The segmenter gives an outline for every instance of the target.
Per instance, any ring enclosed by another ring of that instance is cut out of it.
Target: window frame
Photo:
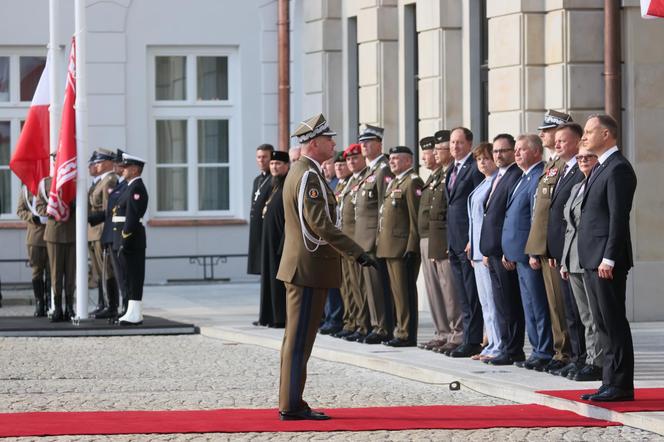
[[[20,57],[47,57],[47,49],[44,47],[30,47],[0,46],[0,57],[9,57],[9,101],[0,101],[0,121],[4,122],[9,121],[10,125],[9,135],[10,137],[10,157],[13,153],[21,131],[21,124],[26,118],[32,101],[20,101]],[[11,171],[10,188],[10,207],[13,209],[8,213],[0,213],[0,221],[14,221],[18,219],[15,211],[18,203],[18,196],[21,186],[20,180]],[[0,165],[0,169],[5,170],[10,170],[8,165]]]
[[[148,137],[150,149],[149,160],[153,165],[154,174],[151,175],[150,185],[158,194],[157,179],[157,120],[185,120],[187,133],[187,166],[187,209],[175,211],[158,210],[158,196],[151,198],[151,211],[156,218],[236,218],[240,215],[242,207],[241,194],[235,183],[241,183],[242,174],[241,161],[241,113],[240,100],[241,84],[239,54],[237,47],[229,46],[207,47],[148,47],[148,84],[149,132]],[[205,163],[200,163],[198,156],[198,120],[228,120],[229,140],[228,162],[215,167],[227,167],[229,176],[228,200],[229,204],[228,210],[199,210],[198,172],[201,166],[211,167]],[[183,55],[186,59],[186,100],[156,100],[156,57]],[[197,58],[201,56],[208,57],[227,57],[228,100],[197,100]]]

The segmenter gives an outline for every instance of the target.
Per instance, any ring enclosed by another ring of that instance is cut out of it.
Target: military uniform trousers
[[[565,312],[565,303],[558,277],[555,273],[556,269],[550,267],[547,258],[539,257],[540,261],[547,299],[551,324],[553,335],[554,360],[560,360],[566,362],[570,360],[570,337],[567,328]]]
[[[359,311],[359,307],[356,302],[356,298],[354,294],[353,279],[353,275],[354,269],[351,267],[356,263],[346,260],[342,260],[342,283],[340,289],[344,309],[343,322],[343,330],[353,332],[358,329],[359,319],[358,315]]]
[[[418,310],[416,281],[420,265],[419,255],[417,258],[406,259],[402,258],[385,258],[388,272],[396,317],[396,321],[394,331],[394,338],[416,342],[417,338],[418,318]]]
[[[107,244],[106,246],[108,250],[107,251],[110,263],[113,270],[113,275],[115,275],[118,291],[121,298],[124,305],[128,299],[126,290],[127,284],[125,264],[124,260],[119,257],[117,249],[113,251],[112,244]]]
[[[380,265],[378,269],[371,267],[363,267],[361,270],[362,284],[366,291],[372,332],[383,335],[388,335],[393,323],[392,318],[392,305],[389,293],[385,288],[388,284],[384,269],[384,260],[378,260]]]
[[[113,277],[113,271],[109,256],[104,259],[104,247],[99,239],[95,241],[90,241],[91,259],[93,268],[96,268],[97,274],[100,280],[104,279],[107,281]]]
[[[66,303],[72,303],[74,295],[76,283],[75,279],[76,273],[76,252],[75,243],[64,243],[46,242],[51,273],[51,284],[56,300],[61,299],[63,288],[64,288]]]
[[[43,280],[45,273],[48,273],[48,255],[46,247],[31,245],[27,245],[27,254],[29,262],[32,272],[32,280]]]
[[[302,399],[303,391],[307,374],[306,369],[316,335],[328,292],[328,288],[316,288],[304,287],[285,282],[286,292],[286,323],[281,352],[280,379],[279,410],[283,412],[295,412],[304,409],[308,406]]]
[[[569,273],[569,280],[579,313],[582,322],[585,328],[585,341],[586,355],[585,360],[579,360],[579,362],[599,367],[603,366],[604,355],[600,342],[596,322],[590,309],[588,294],[584,282],[583,273]]]
[[[130,300],[141,301],[143,294],[143,288],[145,276],[145,257],[146,255],[144,247],[130,250],[123,249],[120,254],[121,265],[126,271],[125,278],[125,288],[127,299]]]
[[[422,261],[421,265],[434,327],[434,339],[461,345],[463,341],[463,326],[461,314],[452,280],[452,275],[449,260],[445,259],[439,259],[433,260],[428,258],[429,238],[420,238],[420,246]]]

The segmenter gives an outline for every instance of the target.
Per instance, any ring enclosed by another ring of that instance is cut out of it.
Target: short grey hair
[[[528,133],[519,135],[516,139],[516,143],[522,140],[526,140],[527,143],[530,149],[538,152],[543,155],[543,146],[541,138],[535,134]]]

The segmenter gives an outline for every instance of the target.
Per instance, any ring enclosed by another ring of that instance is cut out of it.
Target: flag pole
[[[58,145],[58,131],[60,127],[60,121],[62,106],[62,96],[60,92],[63,84],[61,75],[62,69],[62,60],[61,53],[63,49],[59,44],[59,25],[60,21],[59,17],[58,0],[49,0],[49,36],[48,55],[50,67],[49,78],[50,101],[49,110],[49,149],[50,153],[56,153]],[[54,166],[52,161],[50,165],[51,173]]]
[[[76,58],[76,96],[75,107],[77,159],[76,196],[76,320],[88,319],[88,244],[87,231],[88,223],[87,218],[88,214],[87,185],[88,171],[86,162],[88,155],[87,140],[87,128],[88,120],[87,116],[86,59],[86,0],[75,0],[75,28]]]

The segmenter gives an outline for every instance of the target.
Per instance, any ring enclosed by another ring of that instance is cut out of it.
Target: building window
[[[234,50],[224,49],[214,51],[192,49],[188,51],[161,49],[155,49],[153,59],[154,96],[152,102],[154,151],[156,168],[156,210],[158,215],[171,216],[233,216],[241,210],[241,191],[233,191],[234,183],[240,182],[241,170],[230,164],[239,164],[240,144],[239,140],[240,126],[239,97],[235,96],[240,91],[237,70],[237,55]]]
[[[38,83],[46,63],[45,51],[41,48],[10,49],[6,50],[0,47],[0,219],[16,219],[15,210],[20,187],[20,182],[9,168],[9,164],[13,150],[18,139],[25,118]]]

